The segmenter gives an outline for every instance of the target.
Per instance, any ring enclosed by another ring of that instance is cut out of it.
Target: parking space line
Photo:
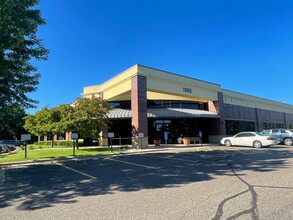
[[[89,175],[85,173],[69,167],[65,165],[64,165],[61,163],[54,161],[53,163],[67,169],[77,173],[79,174],[90,178],[96,180],[97,178],[93,176]]]
[[[146,155],[142,155],[148,157],[159,158],[171,160],[175,160],[180,161],[189,162],[198,163],[198,161],[185,159],[174,158],[164,157],[156,156]]]
[[[103,160],[109,160],[122,163],[133,165],[149,169],[158,169],[156,167],[148,166],[135,163],[124,161],[110,158],[106,158]]]

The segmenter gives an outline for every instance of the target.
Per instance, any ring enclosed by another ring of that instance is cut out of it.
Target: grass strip
[[[56,149],[52,148],[45,148],[47,149],[32,150],[28,150],[27,154],[27,158],[25,158],[25,151],[21,149],[16,153],[11,154],[0,157],[0,163],[15,162],[33,160],[48,159],[63,158],[67,158],[73,156],[73,149],[71,148],[60,149],[60,148]],[[116,150],[112,152],[110,150],[106,149],[99,149],[93,148],[95,149],[83,149],[75,150],[75,157],[82,156],[104,155],[106,155],[115,153],[119,153],[122,151],[120,150]]]

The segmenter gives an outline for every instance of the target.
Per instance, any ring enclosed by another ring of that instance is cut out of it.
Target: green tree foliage
[[[77,132],[85,138],[96,137],[98,136],[99,128],[106,125],[108,121],[107,116],[108,104],[104,101],[97,98],[94,97],[90,98],[79,98],[71,105],[65,104],[52,108],[45,107],[34,115],[29,115],[25,117],[25,123],[24,128],[33,134],[37,136],[50,135],[58,135],[63,134],[66,132]]]
[[[0,111],[1,111],[8,106],[15,106],[16,103],[23,108],[34,107],[37,102],[26,95],[31,92],[36,91],[40,75],[32,73],[37,71],[37,68],[31,64],[32,59],[41,60],[46,60],[48,55],[48,50],[44,48],[42,41],[36,37],[38,26],[46,24],[40,13],[40,11],[34,7],[39,3],[39,0],[0,0]],[[0,118],[1,121],[4,118]]]
[[[46,106],[44,108],[37,112],[36,113],[35,115],[29,115],[25,117],[25,121],[24,128],[32,134],[38,136],[42,136],[47,135],[51,136],[53,135],[52,126],[53,119],[52,115],[52,111]],[[52,147],[54,143],[52,138]]]
[[[61,105],[51,109],[51,119],[52,117],[51,123],[51,127],[52,133],[57,135],[61,135],[69,131],[72,131],[73,128],[72,123],[74,113],[74,109],[72,105],[67,104],[63,104]]]
[[[77,132],[83,136],[85,138],[97,137],[98,136],[99,128],[103,126],[106,126],[108,122],[107,115],[107,111],[109,108],[108,104],[104,101],[99,99],[99,98],[93,96],[92,98],[78,98],[74,103],[74,112],[72,124],[73,128],[73,130]]]
[[[25,121],[24,128],[34,135],[39,136],[49,135],[49,136],[53,137],[53,135],[57,135],[61,133],[63,131],[58,130],[59,126],[57,125],[60,123],[61,117],[57,107],[52,109],[49,109],[47,105],[44,108],[39,111],[34,115],[29,115],[25,117]],[[52,137],[52,147],[54,144],[54,140]]]
[[[24,109],[16,105],[7,105],[1,109],[0,114],[0,140],[3,139],[20,139],[21,134],[24,134],[25,132],[23,128],[25,113]]]

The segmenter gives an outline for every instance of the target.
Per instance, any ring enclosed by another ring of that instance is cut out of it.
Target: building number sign
[[[188,93],[192,93],[192,89],[191,88],[183,87],[183,92]]]

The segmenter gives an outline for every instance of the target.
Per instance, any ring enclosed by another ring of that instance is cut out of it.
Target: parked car
[[[24,146],[25,145],[24,142],[19,141],[15,140],[2,140],[1,139],[0,144],[12,145],[17,146]]]
[[[228,146],[236,145],[237,146],[252,146],[256,148],[259,148],[265,146],[269,146],[277,144],[278,142],[277,138],[272,136],[264,135],[257,132],[242,132],[230,137],[226,137],[221,139],[221,144]]]
[[[0,144],[0,154],[3,153],[7,153],[9,150],[8,146],[5,144]]]
[[[286,145],[290,146],[290,144],[291,146],[293,142],[292,140],[293,136],[293,132],[289,130],[278,128],[280,129],[270,129],[264,130],[260,133],[263,134],[274,136],[278,138],[279,138],[280,142],[285,144]]]
[[[17,148],[13,145],[7,144],[1,144],[0,142],[0,154],[6,153],[10,153],[9,152],[14,150]]]
[[[92,145],[95,146],[99,146],[99,139],[97,138],[93,138],[92,141]]]

